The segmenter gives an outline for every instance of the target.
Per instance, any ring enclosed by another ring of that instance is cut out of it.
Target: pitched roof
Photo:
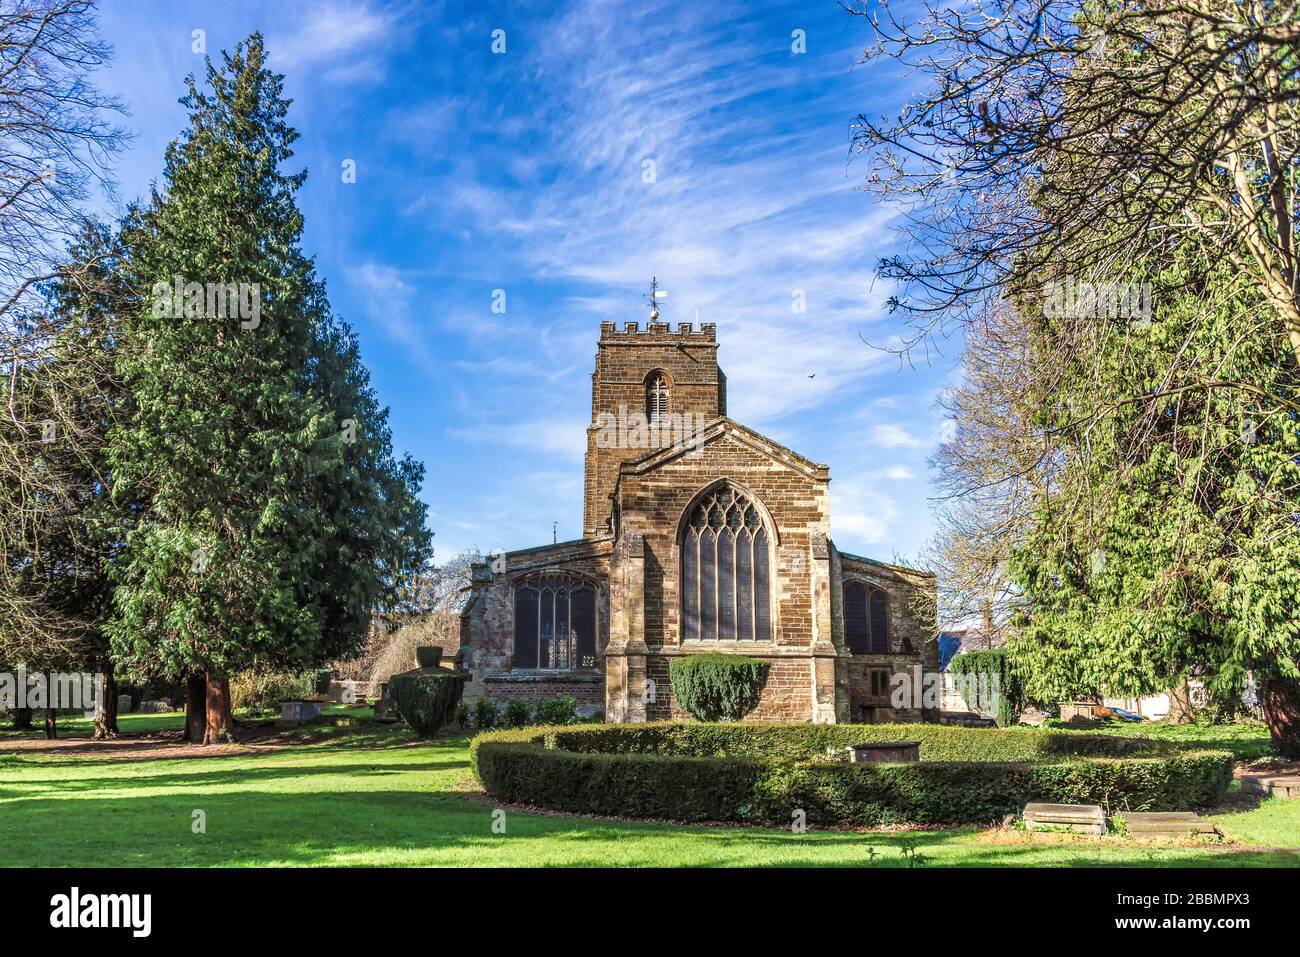
[[[644,474],[722,436],[727,435],[763,455],[811,478],[829,481],[829,471],[826,465],[814,462],[752,429],[725,416],[720,416],[707,423],[700,432],[670,446],[651,450],[638,458],[621,464],[619,473]]]

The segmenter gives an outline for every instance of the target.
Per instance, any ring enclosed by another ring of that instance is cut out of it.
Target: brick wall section
[[[883,705],[870,694],[870,672],[875,668],[887,668],[892,672],[907,672],[910,679],[909,688],[917,684],[918,665],[922,686],[927,673],[938,674],[938,651],[936,630],[933,616],[935,581],[930,573],[875,561],[835,550],[834,561],[832,612],[837,634],[843,636],[843,582],[857,580],[883,590],[887,596],[891,651],[887,654],[852,654],[848,660],[849,712],[852,721],[906,721],[937,718],[937,709],[927,712],[918,707],[895,709],[892,702]],[[921,705],[925,701],[912,699],[907,703]]]
[[[795,722],[809,721],[812,711],[812,676],[810,660],[803,658],[772,658],[761,655],[754,655],[771,663],[771,668],[758,705],[745,719],[756,721]],[[647,720],[693,720],[681,707],[672,691],[669,668],[672,657],[651,654],[647,659],[647,673],[655,683],[655,701],[647,704]]]
[[[502,706],[512,700],[524,700],[533,703],[545,698],[573,697],[576,701],[578,713],[585,715],[603,711],[605,703],[605,688],[603,675],[593,676],[586,680],[571,676],[549,676],[525,677],[517,674],[488,674],[482,682],[483,696],[490,698]]]

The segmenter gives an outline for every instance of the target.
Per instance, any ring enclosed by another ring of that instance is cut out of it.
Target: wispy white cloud
[[[429,329],[411,313],[417,290],[403,275],[401,271],[391,266],[368,262],[347,271],[346,278],[358,291],[368,318],[393,340],[402,346],[428,370],[436,369],[437,363],[428,345]]]
[[[498,421],[448,428],[448,435],[463,441],[497,443],[525,448],[535,453],[543,453],[581,462],[586,448],[585,425],[570,419],[533,418],[526,421],[502,422]]]
[[[364,2],[326,2],[305,8],[307,16],[269,37],[272,64],[280,71],[301,71],[308,68],[319,70],[321,77],[332,82],[376,81],[384,76],[383,54],[385,46],[394,36],[398,20],[398,14]]]
[[[886,448],[921,448],[925,446],[925,442],[902,427],[894,424],[878,424],[872,428],[872,438],[875,443]]]

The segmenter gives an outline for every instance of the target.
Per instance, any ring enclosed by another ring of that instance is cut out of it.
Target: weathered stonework
[[[829,470],[726,417],[725,378],[718,367],[714,327],[655,323],[643,332],[631,323],[618,332],[613,323],[602,323],[593,382],[593,407],[586,462],[583,539],[507,553],[476,568],[462,617],[462,654],[471,678],[464,695],[469,702],[482,695],[500,701],[572,695],[584,710],[602,710],[611,722],[685,717],[673,696],[668,669],[673,658],[708,651],[740,653],[770,661],[772,670],[752,720],[841,722],[934,718],[929,709],[892,707],[888,696],[872,692],[872,672],[938,671],[937,646],[925,606],[933,607],[934,580],[930,574],[838,552],[830,538]],[[684,640],[682,623],[680,547],[686,518],[700,498],[723,486],[740,491],[758,510],[771,540],[770,640],[716,641]],[[561,572],[570,573],[597,590],[595,667],[570,671],[515,669],[514,592],[517,585]],[[662,374],[669,383],[671,413],[691,416],[704,427],[675,444],[637,447],[611,446],[601,439],[600,422],[646,408],[647,382]],[[843,584],[854,579],[886,593],[890,651],[870,655],[850,654],[844,639]],[[886,678],[876,675],[876,692]]]

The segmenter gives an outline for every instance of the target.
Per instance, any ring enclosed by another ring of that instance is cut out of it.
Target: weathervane
[[[651,310],[650,318],[652,322],[659,320],[659,301],[668,295],[667,291],[658,289],[657,278],[653,276],[650,286],[650,292],[644,296]]]

